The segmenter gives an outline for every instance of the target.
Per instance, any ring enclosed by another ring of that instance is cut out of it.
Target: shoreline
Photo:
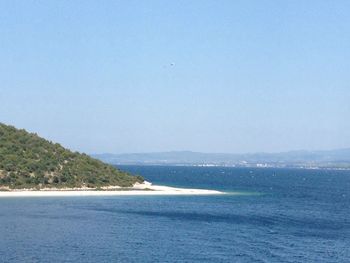
[[[108,187],[104,189],[100,190],[88,188],[72,189],[67,188],[65,189],[44,189],[40,190],[24,189],[17,189],[6,191],[0,191],[0,198],[3,197],[48,197],[91,196],[127,196],[158,195],[221,195],[226,193],[220,191],[203,189],[178,188],[166,186],[157,185],[153,185],[150,183],[145,181],[143,184],[137,183],[133,186],[129,188],[112,187]]]

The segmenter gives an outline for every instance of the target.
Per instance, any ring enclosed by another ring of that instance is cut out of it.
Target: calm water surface
[[[0,262],[350,262],[350,171],[299,170],[295,169],[263,169],[168,167],[122,166],[122,169],[143,175],[146,179],[157,184],[222,190],[230,192],[239,191],[241,195],[209,196],[79,197],[45,198],[0,198]]]

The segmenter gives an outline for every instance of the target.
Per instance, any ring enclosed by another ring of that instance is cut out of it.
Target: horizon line
[[[187,150],[178,150],[160,151],[138,152],[130,152],[114,153],[110,152],[94,153],[89,153],[89,155],[102,155],[106,154],[119,155],[143,154],[151,154],[172,153],[188,153],[209,154],[223,154],[240,155],[261,154],[281,154],[285,153],[302,152],[310,152],[308,153],[317,152],[328,152],[335,151],[350,150],[350,147],[344,147],[340,148],[335,148],[324,150],[308,150],[304,149],[292,150],[281,151],[275,152],[262,151],[252,152],[206,152]]]

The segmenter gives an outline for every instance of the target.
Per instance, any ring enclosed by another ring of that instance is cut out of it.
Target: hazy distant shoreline
[[[255,153],[241,154],[219,153],[207,153],[187,151],[156,152],[152,153],[139,153],[117,154],[106,153],[102,154],[90,154],[94,157],[112,165],[163,165],[186,166],[203,166],[208,167],[212,166],[225,167],[270,168],[291,168],[314,169],[350,169],[350,148],[340,149],[324,151],[295,151],[275,153]]]
[[[198,164],[160,164],[156,163],[152,164],[148,163],[118,163],[114,164],[111,164],[118,167],[129,166],[157,166],[172,167],[170,166],[179,167],[207,167],[228,168],[245,168],[250,169],[248,168],[255,169],[267,169],[271,168],[276,169],[285,169],[316,170],[335,170],[342,171],[342,170],[346,171],[350,170],[350,166],[349,168],[327,167],[314,167],[282,166],[241,166],[227,165],[205,164],[204,165]]]

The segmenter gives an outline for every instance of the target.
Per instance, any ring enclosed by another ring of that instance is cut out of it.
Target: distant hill
[[[99,160],[94,159],[85,154],[71,152],[60,145],[41,138],[35,134],[0,123],[0,187],[21,188],[48,188],[55,187],[59,188],[66,187],[91,187],[95,188],[105,186],[121,186],[125,187],[133,185],[136,182],[143,182],[143,177],[136,177],[121,171],[110,165],[106,164]]]
[[[157,165],[217,165],[228,166],[251,167],[298,167],[345,168],[350,168],[350,149],[337,149],[339,150],[319,151],[295,151],[276,153],[263,153],[241,154],[213,153],[205,153],[186,151],[163,152],[155,153],[112,154],[98,154],[92,155],[96,158],[112,164],[134,164]]]

